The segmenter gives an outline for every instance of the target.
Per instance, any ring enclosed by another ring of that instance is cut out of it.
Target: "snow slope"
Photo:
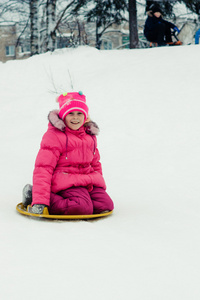
[[[200,73],[199,46],[181,46],[138,50],[102,51],[87,47],[58,51],[37,56],[21,61],[14,61],[0,64],[0,112],[1,167],[0,254],[0,298],[4,300],[46,299],[95,300],[125,299],[146,300],[171,300],[200,299],[199,279],[200,269],[200,241],[199,237],[200,225],[200,158],[199,81]],[[47,127],[47,115],[50,110],[57,108],[56,93],[72,90],[72,84],[75,91],[81,90],[86,94],[91,118],[96,121],[100,128],[98,141],[107,189],[115,204],[115,210],[112,216],[101,220],[61,222],[33,220],[19,215],[15,210],[15,205],[21,201],[21,192],[24,185],[31,182],[34,162],[42,136]]]

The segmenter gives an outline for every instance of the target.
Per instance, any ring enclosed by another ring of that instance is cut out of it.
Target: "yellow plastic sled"
[[[113,211],[111,211],[99,214],[83,215],[50,215],[46,206],[44,209],[43,214],[35,214],[31,212],[31,207],[29,204],[26,208],[22,203],[18,203],[20,204],[17,204],[16,209],[20,214],[33,217],[49,219],[53,219],[68,220],[76,220],[89,219],[93,219],[98,218],[105,217],[111,214],[112,214]]]

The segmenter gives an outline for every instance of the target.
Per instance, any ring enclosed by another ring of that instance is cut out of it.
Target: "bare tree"
[[[48,50],[52,51],[55,50],[56,40],[55,22],[56,8],[56,0],[47,0],[46,3],[46,48],[47,52]]]
[[[17,15],[19,19],[22,18],[21,31],[17,44],[20,44],[20,39],[23,40],[24,36],[30,36],[31,55],[37,54],[42,52],[53,51],[56,47],[56,33],[68,23],[72,21],[76,23],[76,29],[78,33],[77,39],[72,32],[73,44],[87,43],[87,35],[83,25],[82,27],[84,18],[88,22],[94,22],[96,25],[96,47],[100,50],[103,35],[110,26],[114,23],[119,24],[123,21],[127,21],[124,14],[129,10],[130,44],[131,48],[138,48],[137,19],[136,0],[53,0],[0,0],[0,13],[4,13],[8,10]]]
[[[74,13],[79,13],[80,9],[85,8],[86,8],[85,13],[85,17],[88,23],[89,22],[94,22],[96,25],[96,48],[99,49],[101,48],[102,38],[103,35],[107,29],[115,23],[115,24],[119,24],[123,21],[125,20],[124,13],[127,9],[127,5],[126,0],[79,0],[76,5],[74,9]],[[88,9],[88,4],[91,5],[91,9]]]
[[[39,53],[38,49],[39,39],[38,21],[38,0],[30,0],[30,25],[31,37],[30,41],[31,47],[31,55],[34,55]]]
[[[75,2],[75,0],[73,0],[68,4],[65,7],[61,12],[56,21],[56,4],[57,0],[46,0],[46,46],[45,50],[48,51],[48,50],[53,51],[55,50],[56,44],[56,32],[58,29],[66,13],[69,9]]]

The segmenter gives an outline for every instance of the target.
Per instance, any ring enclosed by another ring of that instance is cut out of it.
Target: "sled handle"
[[[179,40],[176,34],[176,33],[175,29],[173,32],[172,30],[172,35],[178,42]]]

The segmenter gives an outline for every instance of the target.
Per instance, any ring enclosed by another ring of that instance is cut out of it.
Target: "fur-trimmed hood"
[[[59,110],[52,110],[48,115],[48,119],[49,121],[53,126],[61,131],[64,131],[66,127],[66,126],[63,120],[59,118],[59,114],[58,116]],[[88,119],[86,120],[89,120],[85,122],[84,125],[86,133],[90,134],[91,135],[98,135],[99,131],[99,129],[98,125],[94,122]]]

